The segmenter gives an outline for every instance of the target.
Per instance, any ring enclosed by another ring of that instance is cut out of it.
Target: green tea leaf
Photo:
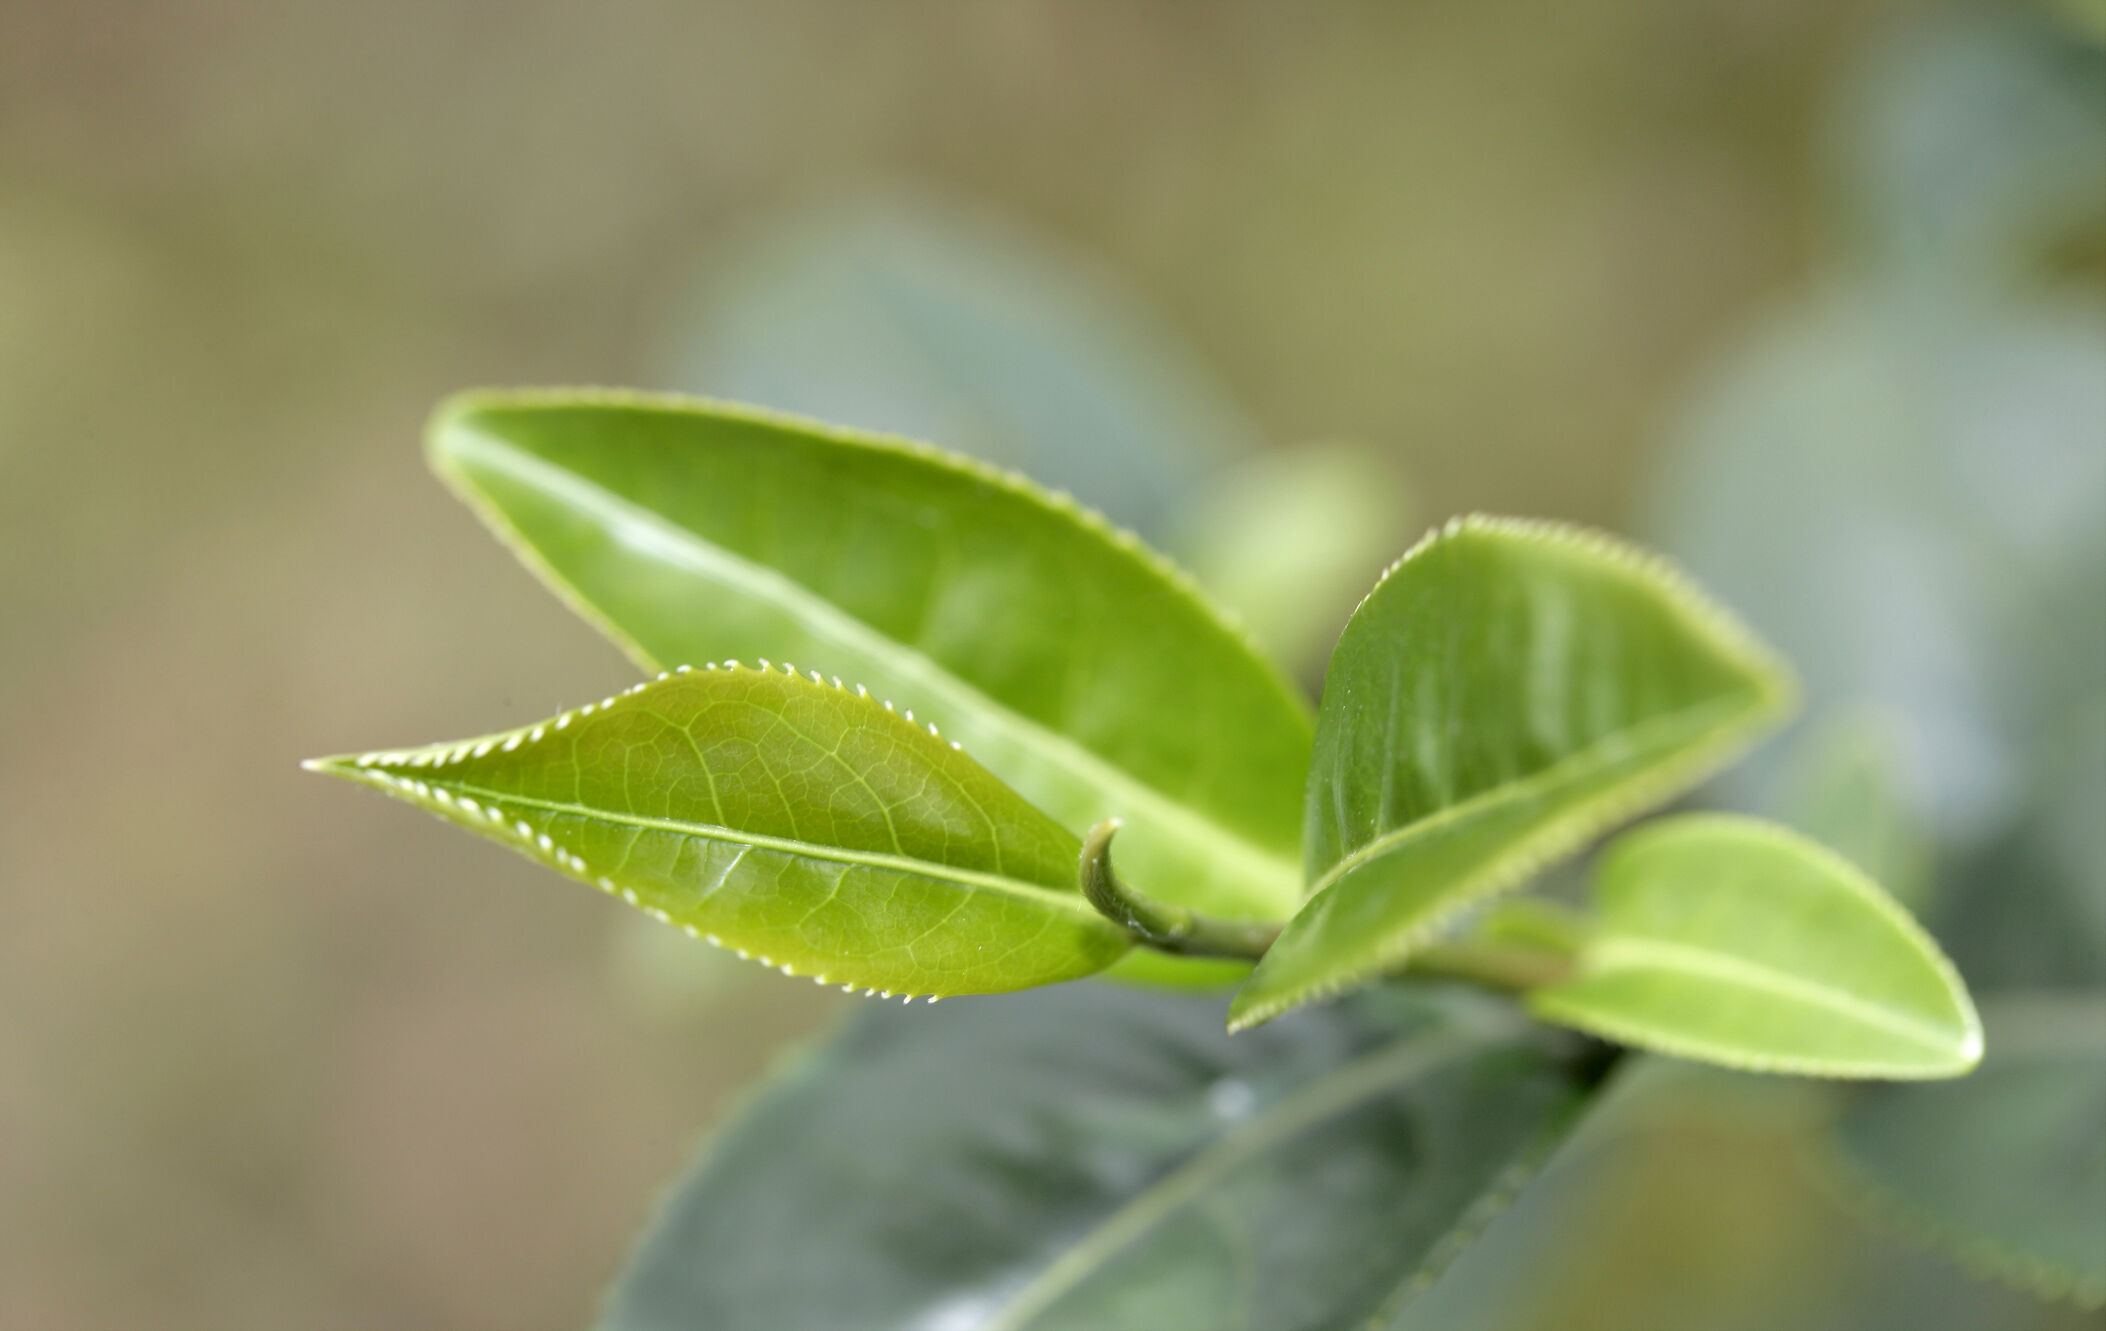
[[[1985,1060],[1976,1075],[1945,1086],[1869,1088],[1853,1102],[1838,1124],[1837,1143],[1845,1195],[1903,1233],[1954,1254],[1968,1267],[2041,1295],[2096,1306],[2106,1303],[2106,1153],[2099,1127],[2106,1122],[2106,992],[2015,998],[1986,1003],[1982,1014],[1990,1036]]]
[[[1421,988],[1384,990],[1233,1040],[1222,1031],[1220,1001],[1090,984],[912,1013],[876,1008],[753,1099],[671,1197],[609,1299],[606,1331],[928,1331],[1313,1331],[1379,1325],[1434,1280],[1563,1135],[1602,1070],[1598,1051],[1482,995]]]
[[[1595,883],[1599,925],[1582,950],[1572,979],[1530,992],[1528,1004],[1539,1016],[1623,1043],[1748,1070],[1857,1078],[1925,1079],[1958,1076],[1973,1068],[1982,1056],[1982,1031],[1964,986],[1936,945],[1908,913],[1846,859],[1777,825],[1731,815],[1688,815],[1656,823],[1620,838],[1603,854]]]
[[[1303,847],[1311,897],[1236,997],[1231,1021],[1242,1028],[1395,967],[1472,902],[1517,885],[1548,861],[1573,852],[1609,826],[1687,789],[1785,714],[1792,689],[1784,669],[1760,644],[1663,564],[1607,537],[1558,526],[1479,517],[1454,521],[1399,560],[1355,613],[1330,660],[1310,773]]]
[[[1164,560],[1068,501],[985,465],[922,447],[745,409],[685,400],[587,392],[468,396],[444,407],[431,428],[434,466],[560,595],[649,668],[723,657],[793,659],[857,680],[939,725],[1025,798],[1077,835],[1109,816],[1125,818],[1121,863],[1136,884],[1157,897],[1244,919],[1284,917],[1296,899],[1300,795],[1311,732],[1307,707],[1280,674]]]
[[[727,665],[673,674],[526,729],[444,745],[320,760],[310,766],[404,799],[613,895],[695,936],[821,983],[911,996],[1006,991],[1088,975],[1118,960],[1131,941],[1089,906],[1075,885],[1081,844],[921,721],[841,685],[781,670]]]

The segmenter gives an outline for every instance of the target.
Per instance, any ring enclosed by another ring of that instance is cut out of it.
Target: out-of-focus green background
[[[837,337],[799,334],[797,264],[876,235],[876,275],[959,259],[946,235],[1053,256],[1033,280],[1057,298],[1112,302],[1177,351],[1180,419],[1217,420],[1220,452],[1343,439],[1381,451],[1398,529],[1472,507],[1637,528],[1680,407],[1714,361],[1868,241],[1835,192],[1860,71],[1940,19],[1908,6],[1832,0],[1622,0],[1561,4],[604,3],[100,4],[0,0],[0,984],[0,1328],[576,1327],[698,1134],[784,1044],[851,1002],[642,934],[609,903],[429,821],[297,773],[301,756],[498,729],[610,691],[630,669],[532,582],[422,470],[418,432],[438,397],[473,383],[594,382],[726,390],[844,352]],[[1793,1172],[1761,1108],[1691,1128],[1629,1170],[1591,1216],[1604,1263],[1558,1259],[1508,1273],[1573,1327],[1759,1326],[1780,1281],[1840,1282],[1838,1252],[1865,1245],[1890,1286],[1917,1269]],[[934,382],[902,422],[962,446],[977,418]],[[2050,251],[2058,270],[2096,277],[2100,245],[2084,233]],[[1885,128],[1938,149],[1935,120]],[[889,349],[856,348],[883,389]],[[2011,1326],[2034,1316],[1980,1295]]]

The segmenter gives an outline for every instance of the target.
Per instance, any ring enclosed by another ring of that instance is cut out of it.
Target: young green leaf
[[[1002,780],[1077,835],[1109,816],[1123,817],[1122,863],[1137,885],[1160,898],[1232,917],[1281,919],[1296,902],[1300,796],[1312,729],[1307,707],[1280,673],[1167,562],[1069,501],[989,466],[919,446],[719,404],[633,395],[555,392],[469,395],[442,408],[430,431],[434,467],[563,598],[648,667],[719,657],[797,659],[858,680],[942,726]]]
[[[1349,621],[1329,664],[1309,778],[1304,843],[1309,899],[1236,997],[1231,1024],[1240,1029],[1398,966],[1466,905],[1517,885],[1548,861],[1575,851],[1608,827],[1685,790],[1783,716],[1793,689],[1784,668],[1750,635],[1659,561],[1603,536],[1548,524],[1475,517],[1450,522],[1394,565]]]
[[[1600,919],[1570,979],[1531,992],[1527,1002],[1536,1015],[1619,1042],[1742,1069],[1851,1078],[1923,1079],[1959,1076],[1976,1066],[1983,1049],[1982,1031],[1964,986],[1937,946],[1905,910],[1844,858],[1777,825],[1730,815],[1688,815],[1659,822],[1619,838],[1602,856],[1594,891]]]
[[[2106,1153],[2100,1146],[2101,1125],[2106,1123],[2106,992],[2082,991],[1985,1002],[1982,1015],[1989,1034],[1987,1054],[1977,1074],[1945,1086],[1865,1088],[1837,1123],[1836,1158],[1845,1197],[1904,1234],[1950,1252],[1968,1266],[2041,1296],[2065,1298],[2090,1307],[2106,1305]]]
[[[792,671],[727,664],[677,673],[523,730],[433,747],[318,760],[310,766],[404,799],[622,899],[696,936],[792,973],[853,989],[931,996],[1012,990],[1089,975],[1119,959],[1131,940],[1089,906],[1076,886],[1080,843],[923,723],[855,690]]]
[[[1457,1255],[1564,1135],[1604,1070],[1598,1052],[1483,995],[1426,989],[1377,991],[1244,1038],[1223,1033],[1218,1000],[1081,985],[909,1014],[877,1007],[760,1093],[671,1196],[609,1298],[604,1331],[790,1331],[1305,1331],[1384,1326]]]

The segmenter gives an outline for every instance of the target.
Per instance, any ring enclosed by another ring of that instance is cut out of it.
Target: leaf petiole
[[[1173,955],[1254,960],[1263,956],[1279,935],[1282,925],[1277,922],[1227,919],[1147,897],[1121,881],[1112,870],[1109,851],[1111,839],[1123,824],[1117,817],[1099,822],[1084,839],[1079,872],[1083,894],[1100,913],[1132,934],[1139,944]]]
[[[1572,953],[1525,942],[1473,939],[1455,942],[1430,944],[1412,953],[1401,974],[1406,977],[1454,979],[1492,990],[1517,994],[1567,979],[1576,961]]]
[[[1086,898],[1107,918],[1127,931],[1143,946],[1180,956],[1260,959],[1280,934],[1280,923],[1225,919],[1145,896],[1120,879],[1111,866],[1110,842],[1123,823],[1115,817],[1098,823],[1086,836],[1080,860],[1080,882]],[[1459,980],[1501,993],[1518,993],[1564,979],[1573,966],[1576,944],[1545,932],[1515,932],[1513,936],[1480,937],[1426,946],[1413,954],[1405,975]],[[1560,919],[1565,928],[1578,928]]]

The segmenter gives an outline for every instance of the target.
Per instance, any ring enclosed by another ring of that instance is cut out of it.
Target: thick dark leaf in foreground
[[[671,1199],[611,1297],[604,1325],[614,1331],[1052,1331],[1307,1331],[1370,1324],[1425,1287],[1547,1153],[1588,1096],[1600,1049],[1525,1022],[1495,999],[1434,989],[1380,990],[1231,1039],[1222,1032],[1220,1001],[1089,985],[920,1010],[874,1009],[755,1098]]]

